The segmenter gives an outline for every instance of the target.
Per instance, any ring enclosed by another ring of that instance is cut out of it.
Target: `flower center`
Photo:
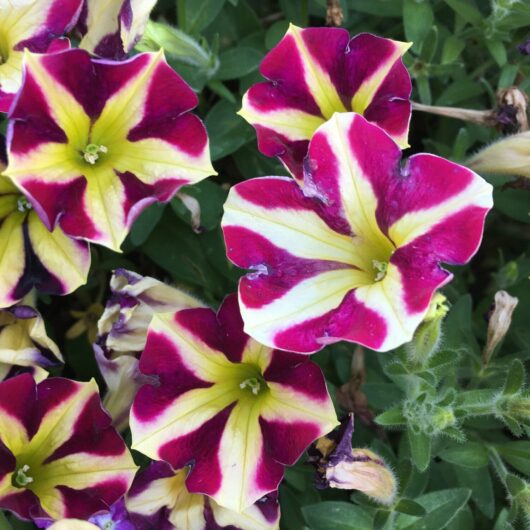
[[[266,386],[264,382],[257,377],[252,377],[247,379],[246,379],[239,385],[241,389],[248,389],[254,395],[258,395],[265,386]]]
[[[93,165],[97,162],[100,157],[100,153],[105,154],[108,152],[107,146],[94,144],[91,143],[86,146],[83,152],[83,157],[86,162]]]
[[[388,262],[379,261],[374,259],[372,262],[373,269],[375,270],[375,274],[374,281],[376,282],[380,281],[384,279],[387,273],[388,266]]]
[[[28,201],[26,197],[22,196],[17,200],[17,210],[20,212],[26,212],[32,210],[32,204]]]
[[[14,476],[13,481],[13,486],[18,488],[22,488],[32,483],[33,483],[34,479],[28,475],[30,469],[30,465],[25,464],[20,468],[19,468]]]

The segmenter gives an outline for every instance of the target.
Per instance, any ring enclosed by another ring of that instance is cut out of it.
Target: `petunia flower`
[[[307,152],[308,142],[318,127],[331,118],[335,112],[355,112],[364,115],[366,119],[380,126],[403,148],[408,146],[407,140],[411,109],[410,101],[411,85],[410,77],[401,58],[411,44],[390,40],[366,33],[360,34],[351,39],[347,31],[340,28],[299,28],[291,24],[286,34],[277,46],[268,53],[261,64],[260,73],[269,80],[252,86],[244,96],[242,110],[238,113],[256,128],[259,150],[267,156],[278,157],[292,174],[300,181],[303,177],[303,160]]]
[[[129,413],[135,393],[146,380],[138,370],[138,358],[145,346],[148,328],[154,313],[171,312],[186,308],[202,306],[198,300],[179,289],[167,285],[151,277],[144,277],[134,272],[123,269],[116,269],[110,281],[111,294],[105,309],[98,322],[98,335],[94,348],[95,355],[99,368],[107,386],[107,391],[103,402],[118,430],[123,430],[128,426]]]
[[[22,81],[22,63],[25,49],[39,53],[58,51],[69,47],[69,41],[61,37],[73,27],[77,21],[84,0],[0,0],[0,112],[8,112]]]
[[[126,504],[133,520],[137,522],[137,528],[156,528],[160,530],[184,529],[207,530],[226,528],[233,530],[274,530],[279,528],[280,512],[276,494],[267,495],[240,513],[224,508],[205,495],[188,493],[185,482],[189,470],[185,468],[175,472],[166,462],[153,462],[145,471],[137,476],[127,496]]]
[[[8,138],[8,166],[5,172],[25,194],[47,227],[52,230],[58,223],[67,235],[99,243],[118,251],[134,220],[143,209],[155,201],[168,201],[181,186],[197,182],[214,173],[210,162],[207,135],[202,122],[188,111],[197,105],[197,97],[183,80],[166,63],[162,53],[144,53],[124,62],[93,59],[86,51],[77,49],[54,54],[41,55],[25,53],[25,81],[9,115]]]
[[[232,295],[225,300],[217,314],[209,308],[186,309],[172,314],[156,314],[152,320],[145,349],[140,360],[140,371],[146,375],[158,378],[156,384],[143,386],[137,394],[131,412],[130,424],[134,448],[153,459],[167,461],[175,470],[194,463],[185,483],[189,492],[210,495],[219,506],[241,512],[268,493],[276,490],[284,472],[284,466],[293,464],[313,440],[329,431],[338,423],[320,368],[305,356],[273,350],[254,341],[244,333],[236,296]]]
[[[339,489],[358,490],[362,492],[383,505],[389,505],[393,503],[397,493],[397,481],[392,471],[382,458],[370,450],[361,448],[352,448],[353,422],[353,415],[349,415],[342,423],[340,428],[327,436],[320,438],[310,450],[311,455],[310,459],[315,465],[317,469],[317,487],[322,488],[330,487]]]
[[[101,407],[96,382],[81,383],[61,378],[48,378],[37,385],[28,373],[0,382],[0,508],[14,512],[20,519],[50,518],[56,520],[67,518],[86,519],[93,514],[110,506],[129,489],[137,468],[124,442],[110,424],[110,418]]]
[[[64,362],[61,354],[56,344],[47,335],[42,317],[38,311],[30,306],[21,304],[0,311],[0,381],[26,371],[32,373],[38,383],[48,376],[47,368],[59,365]]]
[[[76,519],[63,519],[56,522],[47,528],[49,530],[99,530],[101,528],[87,521]]]
[[[13,184],[7,177],[0,175],[0,307],[8,307],[18,302],[34,288],[44,293],[61,295],[69,293],[85,283],[90,266],[90,251],[87,242],[74,240],[65,235],[62,229],[58,226],[51,231],[44,225],[28,200]]]
[[[409,341],[428,310],[434,292],[451,280],[452,274],[440,267],[440,262],[454,265],[467,263],[480,246],[485,215],[492,206],[492,187],[471,170],[430,154],[414,155],[402,166],[400,148],[383,130],[356,113],[335,115],[314,134],[306,160],[304,189],[290,178],[268,177],[249,180],[232,187],[226,203],[222,224],[229,259],[238,266],[252,271],[242,278],[239,285],[240,306],[246,332],[261,343],[289,351],[312,353],[331,343],[345,339],[379,351],[389,350]]]
[[[155,5],[157,0],[85,0],[79,21],[78,28],[83,36],[78,46],[98,56],[113,59],[123,59],[130,52],[145,30],[151,11]]]

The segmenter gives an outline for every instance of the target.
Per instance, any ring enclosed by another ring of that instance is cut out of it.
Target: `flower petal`
[[[79,47],[101,57],[116,59],[123,59],[136,43],[145,29],[151,11],[157,0],[111,0],[104,2],[96,0],[87,0],[79,24],[83,37],[80,43]]]
[[[313,28],[301,29],[291,24],[283,39],[265,58],[259,70],[270,82],[256,84],[245,94],[240,114],[256,128],[260,150],[268,156],[278,156],[296,178],[302,180],[302,164],[308,143],[316,129],[336,112],[347,112],[352,111],[362,114],[386,130],[402,147],[406,147],[411,108],[408,100],[411,90],[410,78],[400,58],[411,45],[367,34],[360,34],[350,40],[348,32],[339,28]]]

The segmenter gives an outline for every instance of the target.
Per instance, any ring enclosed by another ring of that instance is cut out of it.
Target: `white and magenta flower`
[[[43,293],[58,295],[70,293],[86,282],[91,260],[89,247],[86,242],[72,239],[65,234],[61,227],[57,226],[51,231],[44,225],[28,200],[6,176],[0,175],[0,307],[8,307],[21,300],[34,288]]]
[[[295,177],[301,180],[303,176],[303,160],[307,152],[308,142],[318,127],[333,116],[335,112],[356,112],[383,128],[401,147],[408,147],[407,139],[411,110],[410,98],[411,88],[410,78],[401,58],[411,44],[391,40],[364,33],[351,39],[347,31],[340,28],[301,28],[291,25],[281,42],[267,54],[260,67],[260,72],[269,81],[256,84],[245,94],[240,115],[256,128],[259,150],[267,156],[278,157]]]
[[[222,222],[228,256],[238,267],[253,270],[241,279],[239,287],[240,306],[246,332],[261,343],[284,350],[311,353],[339,340],[352,341],[376,350],[386,351],[409,341],[428,310],[434,292],[452,279],[451,273],[440,267],[440,263],[463,264],[468,262],[480,245],[485,217],[492,204],[492,187],[472,171],[436,156],[427,154],[414,155],[402,166],[400,147],[381,129],[358,114],[336,114],[314,134],[305,163],[305,177],[303,190],[293,179],[280,177],[257,178],[238,184],[231,189]]]
[[[21,84],[22,78],[22,63],[25,49],[37,53],[52,52],[70,47],[68,40],[61,37],[73,27],[77,21],[84,0],[0,0],[0,112],[8,111]]]
[[[189,469],[185,468],[175,472],[166,462],[153,462],[148,468],[137,476],[127,496],[126,504],[133,521],[138,522],[137,528],[155,528],[159,530],[185,529],[196,530],[208,530],[226,528],[233,530],[276,530],[279,526],[280,512],[276,494],[267,495],[240,513],[223,507],[205,495],[189,493],[185,483]]]
[[[79,46],[100,57],[122,60],[134,46],[145,30],[151,11],[155,5],[157,0],[85,0],[79,21],[78,28],[83,36]]]
[[[268,493],[276,490],[284,472],[284,466],[294,464],[312,440],[330,431],[338,422],[320,369],[305,356],[270,349],[256,342],[244,333],[236,296],[229,296],[217,313],[207,308],[186,309],[172,314],[156,314],[149,329],[146,347],[140,361],[140,369],[144,374],[159,378],[156,384],[143,386],[135,397],[130,422],[134,448],[153,459],[167,461],[175,470],[194,464],[185,482],[189,492],[210,495],[219,506],[242,512]]]
[[[99,243],[118,250],[138,213],[155,201],[168,201],[181,186],[197,182],[214,173],[209,156],[208,139],[202,121],[188,111],[197,105],[198,98],[189,87],[166,63],[162,53],[144,53],[124,62],[93,59],[85,50],[69,50],[54,54],[41,55],[25,53],[25,78],[20,92],[11,110],[8,132],[8,166],[5,172],[25,194],[46,226],[51,230],[58,224],[67,235]]]
[[[98,322],[98,338],[93,346],[97,363],[107,386],[107,390],[103,402],[106,409],[110,414],[117,429],[121,431],[128,426],[129,414],[135,393],[145,380],[138,368],[138,359],[145,346],[148,328],[154,313],[174,312],[181,309],[202,306],[199,301],[182,290],[170,286],[150,277],[144,277],[134,272],[123,269],[117,269],[112,276],[110,283],[111,294],[104,311]]]
[[[68,518],[86,519],[96,512],[107,509],[128,491],[136,471],[136,467],[124,442],[112,427],[110,418],[101,407],[96,382],[81,383],[61,378],[48,378],[37,385],[31,375],[23,374],[0,383],[0,508],[14,512],[19,518],[27,520],[46,518],[57,520]]]
[[[30,306],[21,304],[0,311],[0,381],[23,372],[32,373],[36,381],[40,382],[48,376],[47,368],[63,364],[63,358],[56,344],[48,337],[42,317],[38,311]]]

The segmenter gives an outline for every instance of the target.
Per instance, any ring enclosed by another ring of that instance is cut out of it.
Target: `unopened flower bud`
[[[527,131],[506,137],[492,144],[479,152],[468,161],[466,165],[475,171],[479,172],[521,176],[530,178],[530,131]]]
[[[495,349],[507,333],[511,323],[513,312],[518,303],[518,299],[510,295],[505,291],[501,290],[495,294],[494,303],[494,307],[489,319],[487,337],[487,341],[482,355],[483,359],[483,364],[487,365]]]
[[[411,359],[420,364],[422,364],[432,356],[437,350],[439,346],[441,337],[441,325],[443,320],[449,309],[449,307],[446,302],[446,297],[438,291],[433,297],[427,313],[423,321],[417,329],[412,340],[407,346],[407,350]]]
[[[318,476],[317,487],[328,487],[351,490],[359,490],[379,503],[386,505],[392,504],[395,498],[397,489],[397,481],[392,471],[382,458],[372,451],[367,449],[352,448],[351,441],[353,430],[353,415],[350,415],[342,424],[338,430],[318,440],[310,453],[310,461],[316,464]]]

